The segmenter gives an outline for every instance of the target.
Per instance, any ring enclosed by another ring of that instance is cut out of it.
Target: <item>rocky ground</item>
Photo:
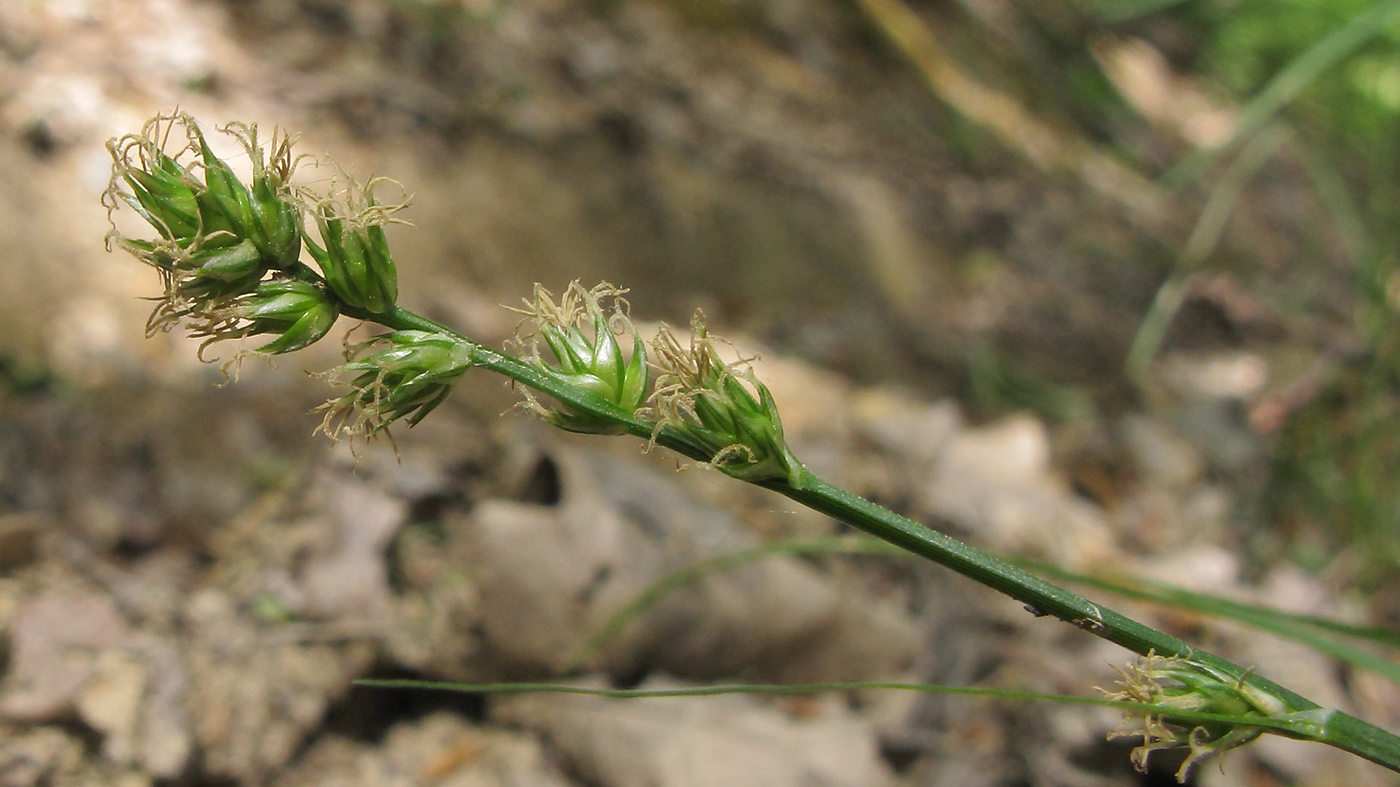
[[[1288,364],[1245,340],[1281,331],[1256,309],[1244,274],[1193,300],[1142,396],[1121,377],[1121,357],[1162,273],[1161,249],[1182,227],[1172,206],[1137,213],[1075,173],[1046,173],[941,106],[846,6],[813,2],[570,5],[562,2],[222,2],[183,0],[0,2],[0,557],[0,786],[83,785],[676,785],[1118,785],[1167,783],[1175,763],[1135,775],[1109,710],[868,691],[775,699],[741,696],[623,701],[546,695],[497,697],[355,687],[361,677],[475,682],[540,679],[655,688],[723,681],[911,680],[1089,695],[1128,654],[928,565],[876,556],[771,557],[676,590],[595,653],[589,637],[651,582],[700,561],[782,538],[842,533],[830,520],[628,440],[559,435],[511,407],[517,397],[497,380],[474,375],[422,426],[358,450],[311,435],[326,384],[301,372],[334,366],[339,348],[330,340],[270,367],[249,361],[231,386],[178,335],[141,336],[155,276],[133,260],[103,252],[106,139],[177,103],[210,125],[237,118],[304,129],[303,146],[363,173],[391,173],[417,194],[410,228],[393,235],[407,303],[499,346],[514,322],[504,309],[537,282],[607,279],[630,286],[637,316],[682,323],[696,305],[761,360],[797,454],[821,475],[990,550],[1031,556],[1086,573],[1108,569],[1304,612],[1362,619],[1368,611],[1330,585],[1287,566],[1243,561],[1238,520],[1269,444],[1246,416]],[[1259,670],[1312,698],[1393,727],[1400,722],[1400,689],[1301,648],[1210,619],[1123,604],[1131,612]],[[1280,262],[1304,243],[1284,164],[1223,241],[1274,286],[1325,311],[1338,293]],[[1321,747],[1267,739],[1195,773],[1198,785],[1388,784],[1380,769]],[[968,368],[991,345],[1084,394],[1056,418],[968,403]],[[1166,155],[1171,135],[1144,128],[1141,155]]]

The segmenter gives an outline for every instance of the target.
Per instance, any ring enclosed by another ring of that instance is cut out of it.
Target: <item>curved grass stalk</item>
[[[576,668],[583,668],[605,647],[646,611],[671,592],[700,581],[707,577],[779,555],[845,554],[862,553],[906,557],[907,553],[882,541],[860,536],[840,535],[775,541],[755,547],[701,560],[660,578],[645,588],[594,632],[570,661]]]
[[[1160,180],[1170,187],[1179,187],[1197,179],[1220,158],[1245,139],[1251,137],[1265,127],[1290,103],[1322,74],[1384,32],[1389,24],[1400,16],[1400,0],[1383,0],[1370,9],[1360,14],[1319,40],[1280,71],[1242,110],[1230,137],[1219,145],[1199,150],[1184,158]]]
[[[1047,563],[1007,557],[1007,561],[1056,580],[1104,591],[1122,597],[1227,619],[1298,643],[1358,668],[1372,671],[1400,685],[1400,663],[1356,646],[1345,640],[1362,640],[1400,653],[1400,631],[1377,627],[1353,625],[1322,617],[1296,614],[1149,581],[1084,574],[1063,569]],[[699,561],[656,580],[615,613],[596,630],[572,660],[576,667],[583,667],[639,617],[668,594],[710,576],[779,555],[805,555],[860,554],[907,558],[907,553],[887,543],[866,536],[836,535],[781,540]]]
[[[660,689],[631,689],[599,688],[559,683],[520,682],[475,684],[399,679],[367,679],[354,681],[355,685],[378,688],[447,691],[476,694],[520,694],[539,693],[622,699],[740,695],[801,695],[840,691],[898,691],[974,697],[1011,701],[1033,701],[1110,708],[1132,713],[1144,712],[1166,714],[1199,724],[1225,724],[1252,727],[1300,740],[1317,740],[1316,736],[1325,735],[1322,713],[1304,712],[1282,717],[1243,716],[1182,710],[1169,706],[1103,698],[987,688],[896,682],[841,682],[794,684],[721,684]]]
[[[1188,296],[1190,281],[1207,259],[1214,253],[1243,190],[1261,169],[1293,135],[1282,125],[1272,125],[1260,132],[1231,163],[1211,191],[1184,248],[1178,256],[1173,270],[1159,288],[1133,339],[1125,361],[1126,374],[1133,380],[1143,380],[1170,326]]]
[[[1345,642],[1341,637],[1361,640],[1400,651],[1400,632],[1379,627],[1357,626],[1315,616],[1299,615],[1152,582],[1126,579],[1111,579],[1070,572],[1047,564],[1017,561],[1043,574],[1075,584],[1100,589],[1125,598],[1142,600],[1228,619],[1288,639],[1356,667],[1369,670],[1400,686],[1400,662]]]
[[[932,561],[1019,601],[1037,616],[1052,616],[1145,657],[1177,658],[1237,684],[1244,690],[1278,701],[1273,718],[1305,714],[1322,720],[1304,738],[1330,744],[1400,773],[1400,737],[1341,711],[1321,708],[1318,704],[1242,666],[1195,647],[1040,578],[943,533],[928,528],[825,481],[800,465],[791,478],[778,476],[751,481],[901,549]],[[422,330],[451,336],[468,346],[473,365],[491,370],[554,398],[570,408],[614,421],[621,430],[704,463],[713,458],[706,448],[678,429],[647,422],[586,390],[579,389],[543,373],[526,362],[488,348],[452,329],[397,306],[380,315],[347,308],[344,313],[397,330]]]
[[[623,363],[610,334],[613,317],[575,334],[559,324],[569,364],[551,368],[534,355],[523,359],[495,351],[455,330],[397,306],[397,272],[384,237],[376,233],[351,241],[338,229],[329,234],[342,244],[335,255],[309,250],[321,273],[293,258],[306,239],[299,209],[275,182],[245,187],[207,147],[191,117],[164,118],[188,128],[191,145],[170,157],[162,152],[161,117],[130,142],[149,154],[134,163],[116,139],[111,145],[114,175],[105,200],[112,207],[123,201],[147,219],[163,239],[127,238],[113,231],[112,242],[157,268],[167,292],[156,312],[162,329],[181,321],[199,331],[200,317],[263,288],[299,296],[290,312],[281,305],[208,325],[217,338],[245,338],[254,333],[282,333],[264,352],[290,352],[323,336],[338,313],[389,328],[393,332],[347,347],[346,363],[333,372],[350,391],[329,402],[325,428],[331,435],[372,436],[400,418],[414,425],[446,398],[456,380],[474,366],[496,372],[557,403],[564,428],[632,435],[784,496],[908,552],[938,563],[1023,603],[1036,617],[1052,616],[1139,654],[1145,659],[1122,672],[1121,693],[1143,720],[1135,763],[1157,748],[1190,747],[1187,764],[1253,740],[1262,730],[1327,743],[1400,772],[1400,737],[1341,712],[1317,704],[1242,667],[1129,618],[938,531],[926,527],[818,478],[792,454],[785,442],[775,400],[744,359],[729,363],[720,358],[722,340],[709,336],[697,316],[688,347],[667,332],[652,347],[660,373],[645,407],[637,407],[649,376],[642,363]],[[191,181],[176,159],[202,155],[205,183]],[[210,238],[219,245],[211,252],[202,245]]]

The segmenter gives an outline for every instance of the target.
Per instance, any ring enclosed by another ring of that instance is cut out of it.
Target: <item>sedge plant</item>
[[[113,228],[108,247],[124,249],[157,271],[162,287],[147,328],[152,333],[183,326],[204,344],[237,340],[239,353],[285,354],[323,339],[341,315],[379,326],[384,332],[345,347],[345,362],[325,375],[341,392],[322,407],[324,433],[353,441],[383,435],[396,421],[416,425],[444,401],[467,370],[479,369],[505,376],[526,392],[525,407],[560,429],[598,435],[632,435],[732,477],[779,493],[913,554],[929,559],[1017,600],[1036,616],[1051,616],[1136,653],[1140,658],[1120,671],[1119,690],[1098,703],[1127,709],[1121,734],[1141,739],[1133,760],[1142,769],[1151,751],[1187,749],[1181,780],[1197,762],[1269,733],[1330,744],[1400,772],[1400,737],[1338,710],[1320,706],[1261,675],[1125,616],[819,479],[797,457],[786,443],[777,404],[749,362],[708,331],[698,311],[687,337],[664,327],[653,341],[644,342],[630,319],[624,290],[604,283],[590,289],[573,282],[558,297],[540,287],[524,303],[511,352],[500,351],[398,305],[397,268],[383,230],[408,200],[386,203],[377,192],[386,179],[359,184],[342,174],[328,194],[290,183],[300,157],[293,154],[294,138],[275,133],[265,146],[255,125],[231,124],[219,130],[240,142],[253,166],[246,182],[212,151],[196,121],[185,113],[153,117],[139,132],[109,141],[113,175],[103,200],[112,212],[130,207],[154,233],[132,238]]]

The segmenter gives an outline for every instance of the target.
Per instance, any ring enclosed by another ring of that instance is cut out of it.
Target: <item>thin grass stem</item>
[[[1266,127],[1280,112],[1321,75],[1378,35],[1400,14],[1400,0],[1383,0],[1319,40],[1285,67],[1243,108],[1229,138],[1219,145],[1199,150],[1184,158],[1161,179],[1169,187],[1180,187],[1199,178],[1221,157],[1242,141]]]
[[[801,695],[840,691],[907,691],[921,693],[976,697],[1012,701],[1034,701],[1110,708],[1135,713],[1163,713],[1182,720],[1197,723],[1221,723],[1260,728],[1295,739],[1314,740],[1326,734],[1325,725],[1319,714],[1309,713],[1280,717],[1236,716],[1179,709],[1172,707],[1086,696],[1053,694],[1000,689],[897,682],[839,682],[796,684],[723,684],[655,689],[631,689],[597,688],[568,684],[531,682],[471,684],[403,679],[370,679],[354,681],[356,685],[378,688],[448,691],[476,694],[520,694],[539,693],[622,699],[634,699],[739,695]]]

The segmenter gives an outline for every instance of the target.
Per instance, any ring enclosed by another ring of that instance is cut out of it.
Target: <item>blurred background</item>
[[[534,282],[625,285],[637,320],[685,325],[694,309],[760,361],[798,455],[821,475],[979,546],[1098,576],[1159,580],[1218,596],[1383,627],[1400,619],[1400,343],[1397,331],[1400,182],[1400,1],[1328,0],[0,0],[0,785],[261,785],[1130,785],[1171,783],[1180,756],[1135,774],[1110,710],[863,692],[775,700],[747,697],[622,702],[550,696],[502,698],[352,687],[355,678],[580,680],[591,685],[658,687],[715,681],[909,680],[1092,695],[1128,654],[932,567],[890,557],[781,554],[671,592],[599,649],[588,638],[650,583],[706,559],[773,542],[845,532],[829,520],[627,440],[562,436],[511,408],[519,395],[477,372],[424,425],[358,451],[311,434],[330,389],[315,375],[340,360],[334,339],[270,365],[249,359],[232,385],[178,333],[143,337],[156,274],[104,245],[109,140],[178,105],[209,129],[236,120],[301,132],[300,151],[404,183],[415,202],[391,233],[405,305],[500,347]],[[1102,597],[1113,605],[1252,667],[1315,700],[1396,727],[1400,690],[1375,672],[1216,617]],[[1191,775],[1198,785],[1395,784],[1392,774],[1321,747],[1267,739]]]

